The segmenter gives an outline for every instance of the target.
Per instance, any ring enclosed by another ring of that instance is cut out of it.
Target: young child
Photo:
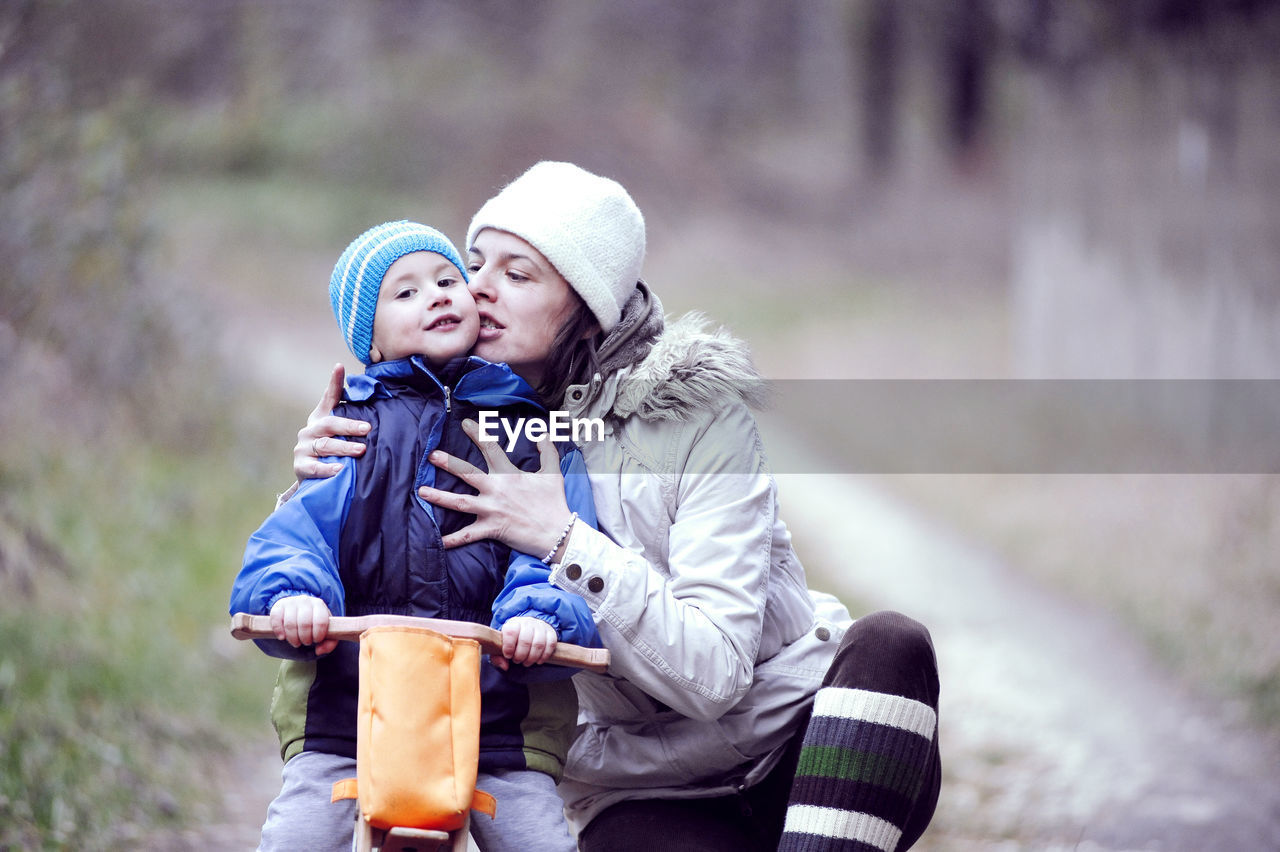
[[[283,658],[271,713],[285,761],[282,790],[267,812],[260,849],[348,850],[351,844],[355,804],[329,801],[333,782],[355,776],[358,647],[326,637],[330,615],[403,614],[487,623],[501,630],[510,662],[532,665],[546,661],[558,641],[599,647],[600,641],[585,601],[550,584],[547,564],[488,539],[445,550],[440,539],[470,522],[471,517],[430,506],[416,496],[419,485],[469,491],[465,484],[425,460],[437,448],[484,468],[483,456],[459,426],[464,418],[476,419],[479,410],[496,410],[501,417],[544,417],[546,412],[531,388],[505,366],[466,356],[479,335],[479,316],[458,251],[440,232],[420,224],[399,220],[374,227],[355,240],[340,257],[330,280],[330,300],[344,338],[367,372],[350,378],[338,413],[370,422],[366,451],[359,460],[342,459],[342,472],[330,479],[309,479],[252,534],[231,597],[231,611],[270,615],[277,639],[257,641],[265,652]],[[557,666],[526,668],[500,660],[482,668],[480,787],[499,798],[498,818],[472,821],[480,848],[574,849],[555,788],[575,724],[577,707],[569,670]],[[568,506],[594,527],[594,506],[578,450],[560,450],[565,477]],[[508,454],[514,464],[529,471],[540,466],[537,448],[524,439]]]

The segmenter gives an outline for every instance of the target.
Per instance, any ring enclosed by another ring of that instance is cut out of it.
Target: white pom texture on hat
[[[571,163],[545,161],[536,164],[484,204],[473,219],[467,233],[467,248],[472,246],[478,233],[486,227],[508,232],[533,245],[584,300],[606,333],[618,323],[622,308],[640,279],[645,250],[645,227],[642,214],[626,190],[615,181],[595,175]]]

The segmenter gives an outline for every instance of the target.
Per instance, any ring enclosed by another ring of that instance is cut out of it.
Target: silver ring
[[[314,438],[313,441],[313,455],[318,458],[322,456],[319,448],[319,442],[322,438]]]

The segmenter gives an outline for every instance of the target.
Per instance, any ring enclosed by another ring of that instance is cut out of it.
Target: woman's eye
[[[516,283],[520,283],[528,280],[528,276],[514,270],[508,270],[506,274],[509,280]]]

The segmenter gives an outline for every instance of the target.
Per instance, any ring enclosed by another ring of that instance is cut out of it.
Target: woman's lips
[[[478,339],[480,341],[493,340],[500,336],[505,327],[486,314],[481,313]]]

